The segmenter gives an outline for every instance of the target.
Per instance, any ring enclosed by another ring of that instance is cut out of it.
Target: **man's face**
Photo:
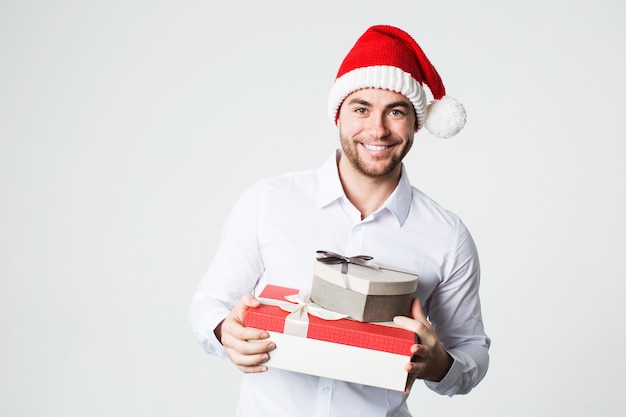
[[[400,174],[400,163],[412,146],[416,123],[416,118],[413,107],[409,100],[401,94],[387,90],[369,88],[356,91],[347,96],[340,108],[338,122],[340,138],[344,156],[349,160],[351,166],[361,174],[370,177],[383,178],[387,176],[395,176]]]

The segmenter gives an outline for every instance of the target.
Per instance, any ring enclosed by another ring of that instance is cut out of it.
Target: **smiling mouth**
[[[382,151],[390,147],[391,146],[385,145],[375,145],[363,144],[364,147],[369,150],[376,151]]]

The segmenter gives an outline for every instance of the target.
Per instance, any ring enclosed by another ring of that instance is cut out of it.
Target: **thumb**
[[[252,294],[246,294],[242,296],[233,310],[234,315],[239,318],[239,320],[243,322],[244,317],[248,309],[251,308],[257,307],[261,304],[259,300],[255,298]]]
[[[246,310],[251,307],[258,307],[261,303],[260,301],[251,294],[246,294],[240,299],[240,303]]]
[[[411,311],[411,315],[413,319],[420,321],[426,321],[426,318],[421,306],[421,303],[419,298],[414,298],[412,304]]]
[[[424,324],[427,321],[423,312],[419,298],[415,298],[412,303],[411,310],[411,318],[404,316],[397,316],[393,318],[394,323],[402,327],[417,333],[419,326]]]

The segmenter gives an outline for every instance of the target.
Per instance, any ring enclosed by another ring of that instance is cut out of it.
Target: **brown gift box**
[[[320,258],[315,262],[313,282],[310,297],[313,302],[329,310],[348,315],[353,319],[364,322],[385,322],[392,321],[393,317],[398,315],[409,316],[414,292],[417,288],[418,276],[407,271],[384,265],[376,265],[366,261],[362,265],[349,261],[354,259],[331,253],[331,255],[341,257],[343,261],[329,263]],[[362,257],[368,259],[372,257]]]

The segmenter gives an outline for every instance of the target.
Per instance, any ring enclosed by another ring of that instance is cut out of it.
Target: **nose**
[[[376,115],[372,114],[372,116],[368,118],[367,123],[367,130],[368,134],[375,138],[383,138],[389,135],[389,130],[385,121],[384,115]]]

